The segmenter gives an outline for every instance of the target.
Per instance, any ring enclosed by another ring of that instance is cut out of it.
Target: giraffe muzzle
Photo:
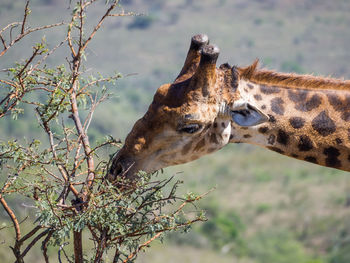
[[[121,177],[124,178],[132,179],[135,172],[135,163],[132,158],[129,158],[122,155],[118,153],[116,157],[113,159],[112,164],[109,170],[109,172],[107,176],[107,179],[112,182]]]

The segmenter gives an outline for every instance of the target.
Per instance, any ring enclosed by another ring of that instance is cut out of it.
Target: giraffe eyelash
[[[201,124],[195,123],[189,123],[191,124],[186,124],[178,128],[179,133],[180,132],[183,132],[192,134],[197,132],[201,130],[203,126]]]

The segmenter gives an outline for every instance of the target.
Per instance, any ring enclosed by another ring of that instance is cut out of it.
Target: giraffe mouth
[[[135,172],[136,165],[135,161],[131,158],[126,157],[121,154],[119,152],[116,157],[112,160],[112,164],[109,170],[109,172],[107,176],[107,179],[112,182],[117,180],[118,178],[122,178],[133,179]]]

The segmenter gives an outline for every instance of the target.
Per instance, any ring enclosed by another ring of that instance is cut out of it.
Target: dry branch
[[[0,202],[12,221],[16,234],[14,245],[12,249],[18,263],[24,262],[24,257],[40,241],[45,262],[49,262],[48,247],[53,243],[58,244],[58,261],[62,262],[61,256],[63,252],[67,262],[71,261],[65,250],[67,233],[73,234],[73,245],[74,261],[78,263],[85,262],[82,232],[85,229],[90,232],[95,248],[91,261],[102,262],[104,254],[110,247],[116,247],[114,262],[126,262],[135,258],[140,250],[146,247],[163,233],[190,225],[203,219],[197,216],[193,219],[183,222],[175,220],[186,205],[201,199],[204,195],[190,199],[182,199],[175,196],[176,183],[165,197],[157,195],[172,179],[149,183],[150,175],[140,174],[140,182],[118,181],[115,186],[104,180],[109,163],[99,157],[99,153],[107,146],[115,146],[121,142],[111,138],[92,146],[87,133],[98,105],[108,98],[109,94],[103,89],[102,93],[96,91],[99,83],[108,83],[120,78],[120,75],[95,79],[85,78],[83,59],[87,48],[108,17],[135,16],[133,12],[115,14],[111,13],[118,7],[119,1],[115,0],[107,5],[98,22],[89,30],[86,24],[87,11],[97,0],[77,0],[77,5],[72,14],[67,31],[66,38],[50,50],[46,49],[42,43],[35,46],[32,54],[25,61],[14,68],[1,70],[9,75],[9,79],[0,79],[0,84],[9,91],[0,99],[1,108],[0,117],[20,109],[18,103],[35,105],[36,116],[41,128],[42,134],[46,136],[48,146],[39,146],[41,142],[34,142],[23,145],[15,141],[10,145],[0,141],[0,161],[7,161],[6,168],[19,174],[22,181],[13,185],[10,179],[0,192]],[[65,22],[38,27],[31,29],[27,25],[29,14],[29,0],[26,0],[22,21],[9,24],[0,30],[0,39],[2,47],[0,57],[27,35],[37,31],[63,25]],[[32,198],[39,213],[33,228],[22,237],[19,220],[2,196],[17,193]],[[48,68],[44,63],[49,56],[66,43],[71,52],[67,57],[72,57],[71,61],[67,60],[69,67]],[[171,213],[163,214],[162,207],[177,200],[182,200],[183,204]],[[28,96],[24,96],[30,92],[38,92],[47,96],[45,102],[33,100]],[[128,255],[121,253],[120,246],[132,252]],[[87,102],[88,109],[82,109],[80,102]],[[9,33],[9,39],[3,36]],[[91,32],[85,37],[87,31]]]

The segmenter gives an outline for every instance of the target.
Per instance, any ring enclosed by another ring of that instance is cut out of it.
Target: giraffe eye
[[[194,133],[201,129],[203,127],[199,124],[198,124],[192,123],[194,124],[188,124],[181,127],[180,127],[179,131],[182,132],[193,134]]]

